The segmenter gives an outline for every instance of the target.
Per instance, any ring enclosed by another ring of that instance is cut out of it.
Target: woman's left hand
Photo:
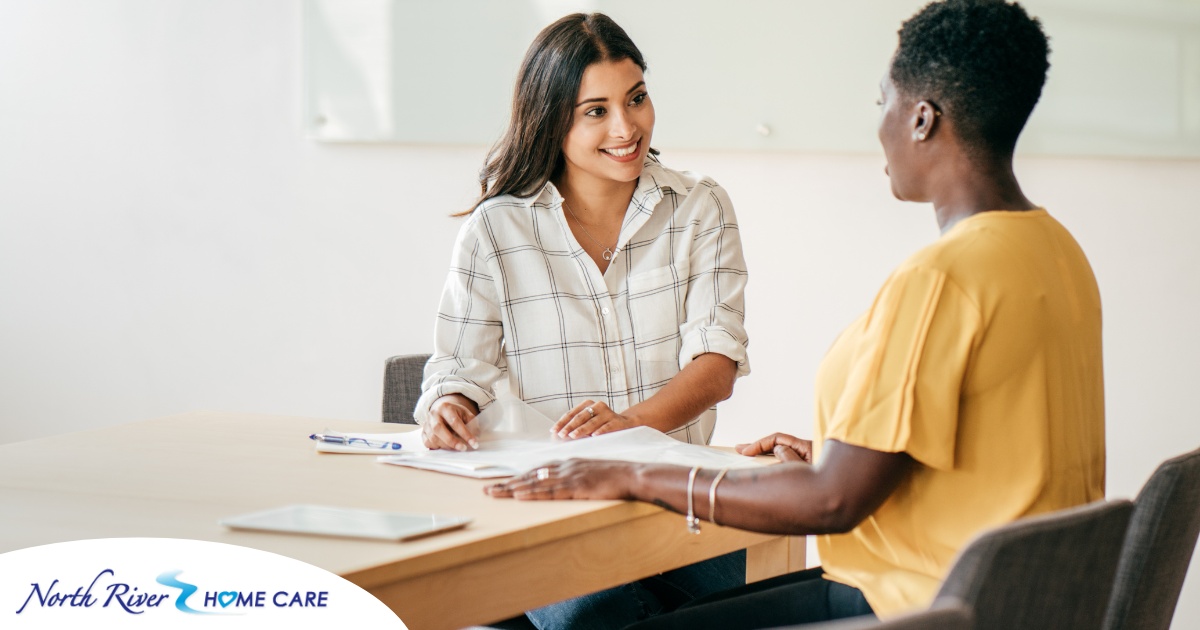
[[[521,500],[575,499],[633,499],[631,488],[636,475],[637,464],[616,461],[573,459],[562,462],[553,462],[502,483],[484,487],[485,494],[495,497],[509,497]]]
[[[551,429],[552,433],[563,439],[572,439],[596,436],[637,426],[635,421],[614,411],[604,402],[596,402],[589,399],[578,405],[562,416]]]

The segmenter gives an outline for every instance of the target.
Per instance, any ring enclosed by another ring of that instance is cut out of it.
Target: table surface
[[[326,569],[366,589],[392,608],[410,628],[453,628],[496,621],[534,607],[616,585],[741,548],[748,548],[748,579],[759,579],[804,567],[804,539],[762,535],[705,524],[700,535],[687,534],[682,517],[648,504],[617,501],[522,502],[489,498],[481,490],[490,482],[380,464],[370,455],[317,454],[307,435],[327,429],[363,432],[403,431],[405,425],[261,415],[204,412],[181,415],[33,440],[0,445],[0,501],[6,515],[0,527],[0,553],[54,542],[109,537],[174,537],[227,543],[278,553]],[[368,509],[468,516],[475,520],[465,529],[402,543],[229,530],[216,522],[222,518],[298,502]]]

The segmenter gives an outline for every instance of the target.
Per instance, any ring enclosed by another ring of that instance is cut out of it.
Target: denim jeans
[[[745,584],[745,551],[743,550],[683,567],[628,584],[553,604],[525,613],[539,630],[608,630],[622,628],[631,624],[674,609],[691,600]]]

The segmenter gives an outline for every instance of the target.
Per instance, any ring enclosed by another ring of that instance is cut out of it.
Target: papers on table
[[[646,463],[659,463],[724,468],[755,467],[763,464],[755,459],[682,442],[648,427],[640,427],[600,436],[575,440],[562,440],[552,436],[549,430],[554,423],[520,400],[506,399],[492,404],[478,417],[480,446],[477,450],[461,452],[439,450],[408,453],[407,443],[401,452],[378,458],[384,463],[424,469],[477,478],[492,478],[516,475],[553,461],[575,458],[605,459]]]
[[[443,453],[435,451],[428,451],[424,453],[416,453],[378,457],[379,462],[390,464],[480,479],[486,479],[507,477],[514,476],[518,472],[507,466],[493,464],[485,462],[475,462],[459,460],[451,456],[460,454],[447,451]]]

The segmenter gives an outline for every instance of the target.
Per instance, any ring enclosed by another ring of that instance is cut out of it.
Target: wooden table
[[[489,498],[481,490],[489,482],[378,464],[372,456],[317,454],[307,436],[325,429],[366,432],[403,430],[399,425],[245,414],[195,413],[34,440],[0,445],[0,552],[63,541],[111,537],[176,537],[235,544],[289,556],[336,573],[377,596],[411,628],[453,628],[496,621],[545,604],[630,581],[738,549],[748,548],[748,579],[755,580],[804,567],[804,539],[763,535],[705,524],[700,535],[687,534],[682,517],[648,504],[613,501],[522,502]],[[360,508],[472,516],[475,520],[467,529],[402,543],[233,531],[216,524],[219,518],[294,503],[310,503]]]

